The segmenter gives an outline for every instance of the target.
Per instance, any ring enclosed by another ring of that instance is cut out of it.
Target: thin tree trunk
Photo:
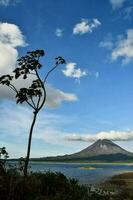
[[[27,154],[25,162],[24,171],[24,176],[27,176],[28,166],[30,154],[31,144],[33,130],[36,120],[36,119],[38,112],[35,111],[34,114],[33,120],[31,126],[29,136],[28,143]]]

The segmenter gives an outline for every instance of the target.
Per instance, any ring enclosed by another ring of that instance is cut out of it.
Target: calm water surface
[[[113,175],[122,173],[127,172],[133,171],[133,164],[128,165],[122,164],[86,164],[80,163],[82,164],[76,163],[61,163],[43,162],[30,162],[30,164],[31,170],[35,172],[36,171],[44,172],[49,171],[56,172],[60,172],[64,174],[68,177],[74,178],[78,179],[80,183],[85,184],[91,184],[98,183],[102,181],[104,181],[108,179]],[[92,166],[96,168],[94,169],[82,169],[80,168],[84,166]]]

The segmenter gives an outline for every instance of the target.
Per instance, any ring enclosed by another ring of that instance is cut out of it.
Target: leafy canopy
[[[4,75],[3,74],[0,78],[0,84],[5,85],[9,87],[16,92],[16,102],[22,104],[23,102],[27,102],[31,107],[35,109],[39,109],[39,105],[41,97],[45,95],[46,95],[46,93],[44,85],[47,78],[50,72],[55,69],[58,65],[66,63],[65,62],[65,60],[60,56],[55,58],[55,65],[46,75],[43,81],[42,79],[41,79],[39,74],[38,71],[42,66],[39,61],[40,57],[44,56],[45,54],[46,53],[42,50],[37,50],[28,52],[26,56],[23,56],[17,60],[18,65],[16,69],[13,71],[13,75],[8,75],[10,74]],[[32,81],[31,85],[29,87],[21,88],[18,91],[17,88],[12,83],[14,79],[19,79],[21,76],[23,79],[27,79],[29,74],[34,75],[36,75],[36,79]],[[38,102],[36,105],[34,100],[33,99],[33,98],[36,97],[38,98]]]

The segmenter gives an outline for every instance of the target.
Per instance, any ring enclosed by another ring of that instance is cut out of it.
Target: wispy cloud
[[[104,39],[104,40],[100,42],[99,46],[105,48],[109,49],[109,50],[113,48],[114,44],[113,43],[113,39],[111,34],[108,34]]]
[[[95,29],[101,25],[101,22],[96,18],[93,19],[89,21],[88,19],[81,19],[81,21],[74,26],[73,30],[73,34],[75,35],[80,34],[78,35],[82,35],[89,32],[92,33],[94,29]]]
[[[102,42],[101,41],[99,46],[102,47],[106,48],[106,49],[110,50],[111,54],[110,58],[111,58],[112,61],[115,61],[120,58],[122,59],[122,64],[124,65],[130,63],[133,59],[133,29],[129,29],[126,31],[126,35],[118,35],[116,41],[114,38],[110,37],[107,36]]]
[[[0,110],[2,110],[2,112],[0,112],[0,121],[2,121],[2,123],[0,123],[0,145],[2,145],[6,146],[11,156],[11,157],[18,156],[18,157],[27,155],[26,154],[26,147],[28,136],[30,126],[32,118],[32,113],[30,109],[24,106],[20,105],[16,106],[16,104],[12,102],[1,102],[0,106]],[[41,112],[38,116],[37,120],[33,134],[33,144],[34,147],[32,151],[31,152],[31,156],[46,156],[50,155],[53,151],[54,147],[54,145],[58,145],[55,147],[61,147],[62,150],[64,150],[64,146],[69,147],[71,146],[71,150],[73,149],[73,145],[70,143],[64,140],[64,135],[66,135],[69,133],[66,131],[64,131],[64,127],[71,126],[74,120],[72,116],[67,117],[63,115],[55,114],[53,114],[45,110]],[[47,150],[46,144],[50,149],[50,145],[52,147],[51,151]],[[38,148],[37,149],[34,145],[36,143]],[[56,155],[58,150],[57,151],[52,155]],[[64,153],[60,151],[59,153],[61,154]],[[67,153],[70,150],[66,150]]]
[[[82,70],[82,69],[77,67],[77,63],[69,62],[71,63],[67,63],[65,69],[63,70],[62,71],[65,76],[68,77],[76,79],[80,79],[82,77],[87,75],[87,71],[86,70]]]
[[[126,20],[128,20],[132,19],[133,15],[133,6],[128,6],[130,7],[125,8],[123,12],[122,11],[122,16],[120,17],[124,16],[122,17]]]
[[[52,87],[49,84],[46,89],[47,95],[46,102],[46,106],[48,106],[50,108],[55,108],[59,106],[60,106],[61,103],[65,101],[68,102],[73,102],[78,100],[78,98],[75,94],[71,93],[67,93],[62,91],[58,89],[56,89]]]
[[[63,74],[67,77],[75,79],[76,82],[79,83],[80,83],[80,79],[85,76],[95,77],[96,79],[99,78],[99,72],[97,71],[98,72],[93,71],[89,71],[89,73],[86,69],[82,69],[77,66],[77,63],[69,62],[71,63],[67,63],[64,70],[62,70]]]
[[[99,72],[95,72],[95,77],[98,78],[99,78],[100,74]]]
[[[83,135],[77,134],[68,135],[64,138],[67,140],[72,141],[78,141],[93,142],[99,139],[108,139],[114,141],[130,141],[132,140],[133,142],[133,131],[117,131],[111,130],[113,131],[107,131],[109,132],[103,131],[96,134],[87,134]]]
[[[58,37],[62,37],[63,35],[63,29],[57,28],[55,32],[55,35]]]
[[[0,0],[0,5],[5,6],[13,5],[21,1],[19,0]]]
[[[127,0],[110,0],[110,2],[112,6],[113,9],[117,9],[121,8],[126,1]]]
[[[122,58],[122,62],[123,64],[127,64],[131,61],[133,60],[133,29],[129,29],[128,31],[127,29],[127,33],[126,37],[123,36],[119,37],[118,42],[117,40],[115,48],[112,51],[111,58],[112,56],[112,60],[117,60],[118,58]]]

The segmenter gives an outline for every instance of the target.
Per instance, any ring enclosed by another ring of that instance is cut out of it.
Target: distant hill
[[[94,143],[88,147],[79,152],[73,154],[61,156],[49,157],[39,158],[36,160],[50,161],[71,161],[91,161],[108,162],[131,161],[133,161],[133,153],[127,151],[111,141],[106,139],[102,139],[104,140],[99,140]],[[33,159],[35,160],[37,159]]]

